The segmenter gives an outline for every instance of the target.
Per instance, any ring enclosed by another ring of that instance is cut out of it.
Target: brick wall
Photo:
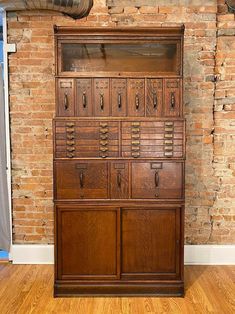
[[[54,81],[54,54],[53,25],[86,26],[150,26],[185,24],[185,112],[187,120],[186,204],[185,241],[190,244],[200,244],[211,243],[226,244],[235,242],[234,210],[235,206],[235,159],[234,155],[235,127],[235,27],[234,14],[228,14],[224,1],[208,0],[173,0],[165,1],[117,0],[95,0],[93,9],[88,17],[81,20],[75,21],[58,13],[44,11],[8,13],[9,42],[17,43],[17,52],[9,56],[10,72],[10,103],[12,144],[14,243],[53,243],[52,166],[52,133],[51,120],[54,116],[55,104]],[[214,82],[215,73],[219,81]]]

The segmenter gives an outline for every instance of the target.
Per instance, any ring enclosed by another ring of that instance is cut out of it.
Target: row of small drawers
[[[93,116],[100,117],[106,117],[110,116],[117,117],[123,117],[127,116],[132,117],[181,117],[181,87],[182,83],[180,79],[139,78],[80,78],[78,79],[58,79],[57,84],[58,93],[57,104],[57,116],[65,117],[70,116],[89,117]]]
[[[155,158],[171,157],[180,158],[184,157],[184,120],[168,121],[134,121],[130,122],[118,121],[94,121],[90,120],[82,121],[73,121],[55,120],[55,158],[73,158],[98,157],[105,158],[112,157]]]

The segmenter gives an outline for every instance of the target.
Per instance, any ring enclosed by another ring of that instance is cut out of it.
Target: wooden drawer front
[[[156,208],[150,209],[146,208],[138,209],[127,208],[122,209],[122,214],[121,218],[122,222],[122,271],[121,278],[129,279],[152,278],[150,279],[166,278],[164,279],[176,278],[179,273],[180,231],[180,208],[171,208],[160,209]]]
[[[143,79],[129,79],[128,82],[128,115],[131,116],[144,116],[145,114],[145,80]]]
[[[114,208],[98,207],[87,207],[77,208],[68,204],[66,207],[57,206],[57,211],[58,229],[57,233],[58,237],[58,246],[61,250],[58,250],[58,275],[59,279],[115,279],[119,278],[119,256],[120,254],[118,250],[119,242],[119,210]]]
[[[97,116],[105,117],[110,115],[110,103],[109,90],[110,92],[109,85],[109,79],[100,78],[98,79],[94,79],[94,115]]]
[[[181,80],[177,79],[166,79],[165,82],[164,90],[165,90],[164,110],[164,116],[167,117],[177,117],[181,115]]]
[[[117,157],[119,154],[119,127],[118,122],[109,122],[101,121],[103,122],[93,121],[72,121],[68,122],[64,121],[56,121],[56,141],[55,139],[56,147],[56,158],[72,158],[99,157],[103,158],[112,157]]]
[[[129,197],[129,165],[130,164],[119,161],[117,162],[112,162],[111,165],[110,170],[111,168],[110,174],[111,182],[111,198],[114,199],[128,199]]]
[[[146,109],[146,116],[153,116],[160,117],[162,114],[162,108],[163,90],[163,86],[162,79],[147,79],[147,90]]]
[[[122,157],[145,158],[162,158],[166,157],[168,158],[173,157],[178,158],[182,158],[184,154],[184,121],[167,121],[145,122],[138,121],[134,122],[122,122]]]
[[[56,199],[81,199],[86,198],[91,199],[108,198],[108,164],[105,162],[97,162],[99,163],[91,162],[65,161],[55,162],[56,184]]]
[[[112,116],[126,116],[127,102],[127,89],[126,84],[127,86],[126,79],[112,79],[111,82],[111,96],[112,112]]]
[[[92,80],[90,79],[80,79],[76,80],[76,115],[81,117],[92,116],[92,111],[93,113],[92,106]]]
[[[58,98],[57,99],[57,112],[58,116],[73,116],[75,115],[74,106],[74,80],[70,79],[59,79],[57,83]]]
[[[131,174],[132,190],[131,192],[132,198],[147,199],[153,198],[157,199],[162,198],[170,199],[183,197],[182,191],[183,187],[183,167],[182,163],[172,162],[132,162]]]

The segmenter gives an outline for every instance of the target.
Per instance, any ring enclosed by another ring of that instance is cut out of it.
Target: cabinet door
[[[115,279],[119,277],[119,223],[120,217],[118,209],[114,208],[98,206],[94,207],[76,207],[71,205],[61,206],[56,207],[57,215],[57,223],[58,227],[57,232],[58,245],[57,255],[57,265],[59,279]]]
[[[92,80],[90,79],[78,79],[76,82],[76,110],[77,116],[85,117],[86,116],[92,116]]]
[[[182,198],[183,172],[183,168],[182,163],[172,162],[132,162],[132,198],[147,198],[164,198],[168,199],[173,198]]]
[[[110,106],[109,87],[109,79],[100,78],[98,79],[94,79],[94,115],[97,116],[106,117],[104,116],[109,116],[110,112]]]
[[[57,91],[58,96],[57,105],[57,112],[58,116],[74,116],[75,112],[74,111],[74,81],[71,79],[60,79],[58,80]]]
[[[126,79],[112,79],[111,84],[111,96],[112,112],[112,116],[118,116],[116,117],[122,116],[126,116],[126,104],[127,96],[126,83]]]
[[[144,79],[129,79],[128,82],[128,115],[131,116],[144,116],[145,114],[145,83]]]
[[[171,279],[176,278],[179,273],[180,234],[180,208],[173,207],[158,209],[160,208],[144,208],[140,209],[124,208],[122,211],[122,232],[121,236],[122,240],[122,273],[121,277],[127,279],[161,279],[159,278]]]
[[[146,110],[146,114],[147,116],[151,116],[160,117],[162,114],[162,105],[163,91],[162,80],[160,79],[147,79],[147,91]]]
[[[167,117],[177,117],[181,115],[181,80],[177,79],[169,79],[165,80],[165,91],[164,110],[164,115]]]
[[[108,164],[105,162],[81,162],[72,160],[70,161],[60,161],[56,162],[55,166],[56,178],[56,199],[81,199],[86,198],[90,199],[107,198],[108,196]]]
[[[129,166],[127,162],[126,163],[122,162],[115,162],[111,163],[111,198],[114,199],[118,199],[129,198]]]

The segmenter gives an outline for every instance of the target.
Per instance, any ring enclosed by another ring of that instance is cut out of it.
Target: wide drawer
[[[86,198],[91,199],[97,199],[102,198],[104,199],[108,197],[108,164],[105,162],[84,162],[71,161],[67,162],[57,162],[55,165],[56,183],[55,181],[56,195],[57,199],[82,199]]]

